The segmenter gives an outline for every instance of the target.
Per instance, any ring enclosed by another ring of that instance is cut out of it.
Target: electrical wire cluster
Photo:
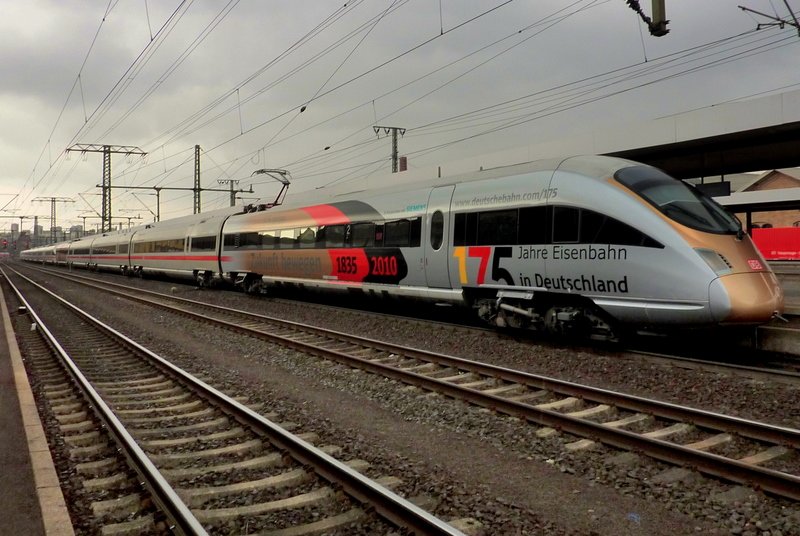
[[[468,91],[478,74],[517,54],[554,53],[536,49],[539,36],[561,31],[569,39],[569,23],[600,8],[608,9],[612,0],[576,0],[529,21],[515,20],[515,29],[495,23],[515,0],[497,0],[457,22],[446,25],[440,0],[436,31],[414,43],[411,32],[397,51],[384,45],[373,64],[363,60],[367,48],[379,48],[381,37],[397,31],[391,24],[401,14],[419,8],[420,0],[388,0],[378,10],[367,0],[353,0],[340,5],[301,36],[202,105],[166,126],[144,138],[116,140],[141,146],[150,156],[115,165],[113,175],[116,184],[161,187],[190,184],[194,145],[203,137],[213,140],[202,151],[204,184],[212,186],[222,179],[248,178],[253,167],[289,168],[295,180],[307,180],[323,187],[362,179],[388,167],[388,145],[373,135],[371,126],[387,120],[396,121],[412,110],[424,110],[429,120],[422,124],[403,124],[410,149],[402,151],[415,160],[478,139],[488,139],[551,116],[688,75],[797,44],[797,38],[777,29],[739,33],[697,46],[548,87],[521,87],[512,98],[487,97],[487,102],[474,109],[433,109],[433,103],[447,92]],[[80,158],[71,163],[65,149],[77,142],[96,143],[125,134],[124,129],[143,113],[153,113],[146,107],[171,81],[187,75],[180,69],[204,50],[203,46],[240,6],[239,0],[214,5],[214,11],[198,24],[201,0],[181,0],[153,32],[146,1],[145,6],[150,37],[127,68],[94,107],[86,108],[85,68],[106,23],[118,5],[118,0],[110,0],[65,102],[16,202],[20,207],[36,194],[60,190],[74,182]],[[84,119],[63,147],[53,140],[66,112],[80,93]],[[311,76],[314,81],[288,101],[280,98],[299,78]],[[176,215],[189,193],[171,196],[169,202],[174,208],[160,211],[166,218]],[[228,195],[204,196],[204,210],[226,206]],[[308,149],[291,158],[281,157],[281,146],[304,145]],[[360,102],[352,102],[356,86],[361,93],[366,84],[373,93]],[[194,15],[193,37],[176,33]],[[635,0],[625,1],[648,24],[652,23]],[[122,195],[118,189],[114,196],[130,198],[135,206],[145,205],[132,191]],[[392,88],[373,82],[380,76],[394,80]],[[171,57],[155,74],[157,55]],[[319,132],[337,132],[323,143],[317,143]],[[425,63],[435,65],[424,72],[420,66]]]

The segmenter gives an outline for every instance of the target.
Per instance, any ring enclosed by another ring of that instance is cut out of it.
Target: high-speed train
[[[114,269],[129,274],[164,273],[194,277],[202,286],[222,279],[253,293],[277,285],[364,293],[380,297],[400,296],[473,307],[483,320],[495,325],[584,335],[596,338],[614,338],[616,327],[700,327],[764,323],[783,311],[783,293],[776,278],[736,218],[704,194],[650,166],[611,157],[576,156],[484,170],[467,175],[333,196],[321,204],[248,207],[195,215],[24,251],[22,259],[100,269]]]

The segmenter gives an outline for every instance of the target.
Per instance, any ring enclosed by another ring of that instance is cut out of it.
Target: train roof
[[[374,188],[370,186],[370,181],[366,180],[357,186],[353,185],[299,192],[288,196],[282,207],[293,208],[336,201],[340,201],[418,189],[428,188],[543,171],[567,171],[602,180],[612,175],[620,168],[643,164],[620,158],[594,155],[580,155],[574,156],[558,157],[484,169],[468,173],[441,177],[428,177],[416,175],[410,180],[405,180],[404,174],[392,174],[388,177],[396,182],[390,186],[376,184]],[[379,180],[385,180],[387,176],[381,176]]]

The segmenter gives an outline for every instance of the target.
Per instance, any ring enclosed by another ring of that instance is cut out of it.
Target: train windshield
[[[737,234],[741,232],[741,225],[738,219],[709,197],[691,186],[671,177],[658,169],[647,166],[634,166],[621,169],[615,174],[615,178],[654,206],[667,217],[683,225],[701,231],[722,234]]]

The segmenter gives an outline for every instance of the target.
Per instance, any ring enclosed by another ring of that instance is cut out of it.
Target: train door
[[[422,241],[424,245],[426,282],[429,287],[442,288],[451,288],[449,264],[450,258],[449,238],[450,232],[450,206],[455,185],[449,185],[435,188],[430,192],[426,212]]]

